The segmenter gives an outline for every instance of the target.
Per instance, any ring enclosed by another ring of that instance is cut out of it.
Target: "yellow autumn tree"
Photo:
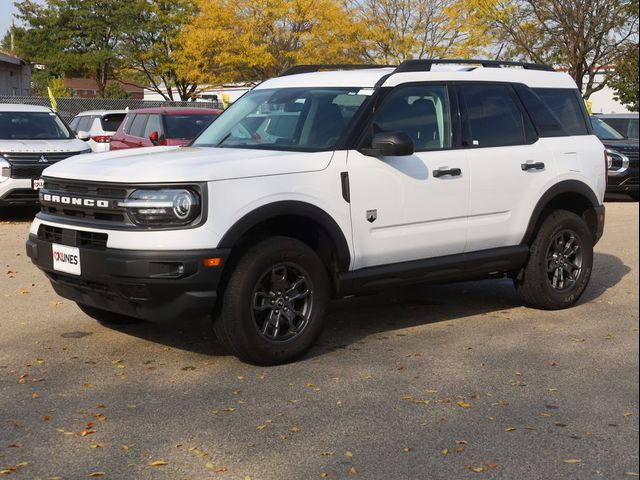
[[[352,0],[351,8],[356,12],[358,18],[366,28],[368,43],[367,53],[369,58],[380,63],[397,63],[407,59],[436,58],[466,58],[486,54],[485,49],[492,42],[487,27],[478,15],[479,3],[488,4],[493,0]]]
[[[361,63],[366,57],[365,29],[339,0],[196,0],[200,13],[182,33],[181,38],[180,64],[192,73],[196,73],[200,82],[258,81],[277,75],[288,67],[298,64],[321,63]]]

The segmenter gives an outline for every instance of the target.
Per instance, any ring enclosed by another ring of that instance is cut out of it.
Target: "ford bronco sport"
[[[40,199],[43,206],[32,225],[26,248],[34,264],[45,272],[57,293],[76,302],[83,311],[97,320],[123,323],[138,319],[161,322],[212,314],[216,335],[240,359],[260,365],[287,362],[304,354],[320,336],[329,299],[411,283],[440,282],[508,276],[526,305],[547,310],[571,307],[583,294],[592,273],[593,247],[603,233],[607,159],[602,144],[593,133],[580,93],[571,78],[544,65],[478,60],[413,60],[395,67],[299,66],[257,86],[234,103],[188,147],[158,147],[80,156],[46,169]]]

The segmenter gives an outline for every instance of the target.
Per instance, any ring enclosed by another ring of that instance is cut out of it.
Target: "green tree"
[[[64,79],[61,77],[53,77],[49,79],[48,87],[51,91],[51,93],[55,98],[66,97],[71,97],[71,91],[64,84]],[[48,89],[47,92],[48,95]]]
[[[630,44],[626,46],[625,54],[617,64],[615,76],[611,79],[611,86],[615,92],[615,98],[628,108],[630,111],[639,112],[639,81],[638,77],[639,65],[639,48],[638,44]]]
[[[137,5],[135,2],[115,0],[48,0],[45,6],[33,0],[25,0],[16,4],[18,11],[17,17],[25,26],[25,34],[20,43],[20,50],[26,59],[36,63],[44,64],[55,74],[61,75],[76,72],[84,73],[97,82],[100,96],[104,96],[107,81],[120,64],[119,47],[125,32],[134,27],[133,20]]]
[[[480,10],[496,41],[502,44],[502,55],[511,58],[521,58],[566,68],[582,92],[585,99],[608,85],[613,74],[607,72],[602,79],[601,67],[616,65],[624,54],[624,46],[630,41],[638,42],[638,0],[500,0],[496,2],[488,0],[479,0]]]
[[[123,87],[120,82],[114,81],[110,81],[107,85],[105,89],[105,98],[114,99],[129,99],[130,95]]]
[[[180,100],[189,100],[193,98],[197,87],[194,76],[186,69],[181,69],[175,54],[181,47],[178,39],[181,29],[192,21],[197,11],[193,0],[134,0],[136,12],[134,21],[136,28],[128,29],[124,34],[120,50],[122,57],[122,66],[118,72],[119,78],[126,83],[145,86],[160,94],[167,100],[174,100],[174,88]]]

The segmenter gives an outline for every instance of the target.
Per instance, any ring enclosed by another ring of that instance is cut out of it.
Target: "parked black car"
[[[638,139],[629,138],[616,130],[598,117],[592,116],[591,119],[594,133],[598,136],[607,149],[609,158],[609,171],[607,193],[625,193],[630,195],[634,200],[638,201],[639,185],[639,143]]]

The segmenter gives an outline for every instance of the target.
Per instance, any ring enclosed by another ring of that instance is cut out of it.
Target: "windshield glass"
[[[625,136],[621,134],[616,130],[612,127],[607,124],[599,118],[592,117],[591,121],[595,135],[601,140],[621,140],[625,139]]]
[[[7,140],[45,140],[68,139],[74,138],[73,134],[56,114],[51,112],[0,112],[0,139]]]
[[[196,139],[194,146],[224,147],[303,151],[319,151],[331,149],[338,141],[349,125],[354,115],[372,90],[363,90],[359,88],[285,88],[281,89],[261,89],[250,91],[239,99]]]
[[[177,114],[173,115],[165,115],[165,121],[167,133],[165,137],[173,139],[193,139],[205,129],[217,116],[212,114]]]

